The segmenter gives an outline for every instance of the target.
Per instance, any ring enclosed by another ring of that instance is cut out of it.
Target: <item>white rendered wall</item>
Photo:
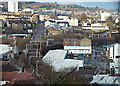
[[[102,21],[106,21],[106,18],[110,16],[110,13],[101,13],[101,19]]]
[[[110,51],[109,55],[110,59],[115,59],[116,59],[116,56],[120,56],[120,44],[115,44],[115,45],[111,47],[110,46]],[[113,48],[114,46],[114,58],[113,57]],[[112,57],[113,58],[111,58],[111,57]]]
[[[64,50],[68,50],[68,53],[79,54],[87,54],[85,53],[90,54],[92,53],[91,48],[91,46],[64,46]]]
[[[11,1],[13,0],[9,1],[8,2],[8,12],[18,12],[18,2],[16,1]]]
[[[119,67],[120,65],[119,60],[120,62],[120,58],[116,58],[116,56],[120,56],[120,44],[117,44],[113,45],[111,48],[110,46],[110,51],[109,56],[110,54],[110,59],[112,59],[114,60],[112,61],[114,62],[110,63],[110,69],[113,68],[115,68],[115,74],[120,74]],[[113,46],[114,48],[114,58],[113,57]],[[111,58],[111,57],[112,57],[113,58]]]
[[[111,47],[110,50],[110,57],[109,55],[110,59],[113,59],[113,47]]]

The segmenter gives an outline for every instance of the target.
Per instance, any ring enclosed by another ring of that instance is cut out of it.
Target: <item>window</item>
[[[120,58],[120,56],[116,56],[116,58]]]
[[[81,52],[81,50],[78,51]]]
[[[90,50],[87,51],[90,52]]]

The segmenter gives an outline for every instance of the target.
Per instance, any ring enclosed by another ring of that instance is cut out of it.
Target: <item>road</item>
[[[101,71],[103,71],[107,69],[109,69],[109,61],[105,55],[105,50],[104,49],[96,48],[93,50],[94,55],[93,62],[93,67],[95,68],[96,66],[96,71],[97,73]]]

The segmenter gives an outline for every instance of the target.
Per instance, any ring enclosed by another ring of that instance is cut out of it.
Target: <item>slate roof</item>
[[[1,69],[0,72],[10,72],[19,71],[19,70],[14,64],[9,61],[0,61],[0,66],[2,67],[2,71]]]

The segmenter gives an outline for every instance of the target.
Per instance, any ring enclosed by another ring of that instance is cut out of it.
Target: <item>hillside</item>
[[[32,2],[19,2],[19,9],[21,10],[25,8],[31,8],[35,10],[35,11],[39,10],[43,10],[48,9],[46,10],[55,9],[67,11],[73,10],[74,11],[86,11],[95,12],[97,9],[98,11],[101,10],[100,8],[96,7],[86,7],[75,5],[66,5],[62,4],[52,3],[46,2],[46,3]],[[4,6],[3,9],[3,11],[7,11],[7,2],[4,2],[0,3],[1,4]]]

